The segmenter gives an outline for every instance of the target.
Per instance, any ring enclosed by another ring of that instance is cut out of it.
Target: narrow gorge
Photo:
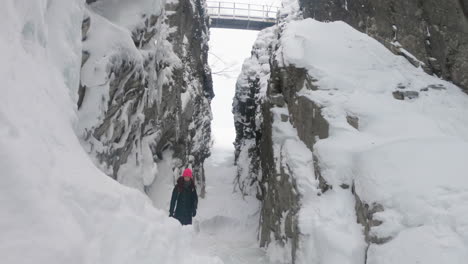
[[[401,263],[464,264],[468,258],[468,26],[468,0],[427,1],[339,0],[283,0],[273,26],[260,31],[237,79],[232,107],[236,137],[230,153],[214,149],[212,101],[216,96],[209,62],[211,20],[207,0],[44,0],[26,1],[6,0],[0,14],[6,20],[0,27],[0,75],[5,87],[0,100],[0,169],[5,176],[0,187],[0,232],[0,257],[3,263],[27,264],[158,263],[387,264]],[[199,208],[193,226],[182,226],[168,215],[168,205],[174,184],[185,168],[192,168],[199,197]]]

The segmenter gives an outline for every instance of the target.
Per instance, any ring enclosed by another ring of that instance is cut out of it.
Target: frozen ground
[[[207,179],[206,196],[204,200],[200,197],[197,214],[193,221],[193,225],[184,227],[185,235],[192,241],[190,245],[192,251],[200,255],[212,256],[226,264],[269,263],[264,250],[258,247],[257,232],[259,218],[260,202],[254,197],[243,197],[237,192],[233,193],[233,182],[237,168],[233,164],[233,150],[221,148],[215,148],[211,157],[205,163],[205,170]],[[174,183],[170,163],[171,152],[165,152],[163,161],[158,164],[159,172],[155,183],[149,193],[154,205],[159,209],[168,213],[170,199]]]
[[[257,230],[258,226],[260,205],[258,200],[254,197],[246,197],[243,199],[239,192],[233,193],[233,182],[237,168],[233,164],[233,151],[218,149],[214,149],[212,158],[205,162],[207,176],[209,180],[207,187],[207,195],[205,199],[200,199],[198,214],[195,219],[194,228],[199,231],[195,236],[193,240],[192,246],[195,252],[202,254],[219,256],[225,264],[269,263],[264,250],[258,247],[257,236]]]

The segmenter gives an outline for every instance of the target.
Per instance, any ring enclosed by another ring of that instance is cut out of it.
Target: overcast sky
[[[255,31],[224,29],[212,28],[210,34],[210,47],[209,62],[213,73],[213,80],[215,96],[211,105],[213,114],[212,129],[212,134],[215,140],[215,148],[229,149],[233,149],[232,143],[235,138],[234,124],[232,111],[232,102],[235,90],[235,84],[241,69],[243,61],[250,56],[251,48],[259,32]]]

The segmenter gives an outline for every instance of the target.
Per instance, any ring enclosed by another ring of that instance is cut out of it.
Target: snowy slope
[[[81,60],[81,26],[84,10],[82,1],[8,1],[3,1],[0,15],[4,20],[0,25],[0,78],[3,82],[0,100],[0,168],[2,181],[0,185],[0,258],[2,263],[156,263],[221,263],[218,259],[196,256],[190,249],[191,231],[182,229],[176,221],[167,217],[167,212],[154,209],[149,200],[138,191],[121,186],[98,170],[82,148],[72,128],[77,121],[75,96],[78,85]],[[180,248],[187,250],[181,255]]]
[[[304,258],[322,263],[362,263],[362,258],[348,249],[360,238],[347,239],[351,234],[362,235],[348,229],[355,224],[356,218],[339,216],[347,210],[342,205],[354,206],[354,198],[339,186],[354,186],[357,202],[369,205],[370,231],[365,237],[370,244],[367,256],[367,264],[396,263],[439,263],[443,260],[449,263],[465,263],[468,256],[468,132],[468,96],[452,84],[424,73],[422,69],[416,68],[403,58],[393,54],[375,40],[359,32],[342,22],[322,23],[309,19],[288,23],[283,30],[277,58],[283,65],[306,69],[308,75],[313,78],[313,88],[305,87],[296,94],[308,99],[321,106],[321,113],[329,124],[329,138],[318,140],[314,147],[314,154],[319,160],[321,175],[334,188],[320,197],[304,196],[299,226],[305,235],[303,252]],[[344,258],[335,258],[342,253]]]

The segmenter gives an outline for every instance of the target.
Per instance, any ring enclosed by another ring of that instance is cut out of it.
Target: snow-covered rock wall
[[[244,195],[252,195],[261,193],[260,187],[257,183],[261,178],[261,172],[259,164],[259,152],[256,146],[260,143],[263,119],[260,101],[266,96],[267,87],[270,76],[270,54],[275,42],[274,28],[267,28],[260,32],[258,37],[253,46],[252,53],[252,57],[246,60],[243,65],[241,74],[237,80],[234,100],[233,105],[233,110],[236,133],[235,148],[235,159],[238,169],[235,185]]]
[[[158,15],[162,10],[159,1],[113,1],[112,9],[98,10],[85,5],[82,0],[42,0],[32,1],[4,0],[0,11],[0,15],[4,20],[0,25],[0,76],[2,83],[0,102],[0,255],[1,263],[23,264],[42,263],[56,264],[71,263],[81,264],[108,263],[220,263],[220,259],[197,256],[191,249],[192,231],[187,228],[183,229],[177,221],[167,216],[167,211],[156,210],[149,199],[139,191],[123,186],[103,173],[93,163],[76,134],[83,124],[83,112],[79,112],[77,108],[80,72],[82,85],[96,84],[87,90],[80,111],[92,106],[88,100],[91,95],[98,95],[93,106],[105,113],[109,113],[117,103],[128,99],[128,109],[141,107],[134,98],[142,96],[150,101],[149,91],[156,93],[155,89],[140,86],[142,80],[156,78],[153,74],[147,77],[143,62],[152,57],[153,50],[137,50],[129,31],[104,18],[120,13],[134,14],[133,3],[139,2],[148,4],[145,8]],[[141,14],[137,12],[136,16],[120,22],[126,25],[140,25]],[[133,82],[122,81],[121,86],[114,86],[109,83],[127,79],[116,74],[125,71],[132,72],[126,76]],[[82,51],[89,51],[89,59],[82,67]],[[116,109],[124,116],[135,110]],[[163,39],[151,42],[157,47],[165,44]],[[141,113],[130,118],[145,120],[145,116]],[[107,80],[101,87],[92,80]],[[96,79],[85,77],[94,72]],[[107,70],[114,73],[107,79],[103,78],[108,75]],[[87,119],[94,122],[103,116]],[[110,122],[115,128],[120,124]],[[114,89],[113,96],[107,89]],[[116,15],[116,19],[126,16]],[[115,101],[109,101],[112,95]],[[123,3],[129,4],[124,9]],[[93,62],[95,66],[86,65]]]
[[[468,0],[449,0],[443,1],[433,0],[415,1],[397,1],[379,0],[375,1],[363,0],[300,0],[300,5],[305,17],[309,17],[322,21],[329,21],[342,20],[359,30],[375,38],[397,54],[405,56],[416,65],[420,64],[427,72],[436,74],[444,79],[452,81],[468,92]]]
[[[97,0],[88,2],[83,22],[83,55],[78,104],[79,122],[78,133],[86,149],[104,172],[121,183],[146,192],[156,177],[164,177],[168,175],[158,175],[157,163],[163,159],[163,150],[173,150],[173,173],[176,178],[182,169],[189,166],[193,169],[197,184],[200,188],[203,196],[205,179],[203,165],[204,159],[209,156],[211,111],[209,106],[213,95],[210,69],[207,65],[208,43],[208,19],[204,12],[204,0],[190,0],[172,1],[163,6],[163,2],[152,0],[124,1],[117,0]]]
[[[276,77],[271,75],[270,61],[277,44],[277,31],[274,26],[261,31],[253,46],[252,57],[245,61],[236,85],[236,91],[233,104],[233,109],[236,132],[236,141],[235,141],[237,172],[235,187],[245,195],[253,195],[262,201],[259,238],[261,247],[269,246],[272,252],[276,252],[271,261],[291,262],[292,258],[291,252],[295,251],[298,242],[297,219],[297,213],[299,209],[298,197],[295,180],[291,177],[282,165],[285,161],[284,157],[278,154],[277,145],[273,144],[283,135],[277,133],[279,128],[272,126],[272,119],[279,119],[283,117],[279,111],[274,117],[270,115],[270,104],[265,104],[267,97],[272,99],[275,103],[284,106],[284,100],[281,96],[271,95],[271,90],[268,86],[271,79]],[[289,248],[289,250],[282,250],[282,248]]]
[[[267,246],[271,259],[286,263],[361,263],[373,264],[392,263],[439,263],[447,260],[451,263],[464,263],[468,255],[467,219],[468,165],[464,157],[468,156],[468,96],[457,86],[431,75],[413,65],[404,57],[395,55],[379,42],[341,22],[325,23],[303,18],[298,3],[292,1],[282,10],[280,24],[269,30],[270,45],[259,46],[265,39],[265,31],[260,34],[251,57],[246,62],[238,82],[234,106],[237,134],[236,140],[239,184],[246,194],[255,193],[262,202],[259,239],[262,246]]]

